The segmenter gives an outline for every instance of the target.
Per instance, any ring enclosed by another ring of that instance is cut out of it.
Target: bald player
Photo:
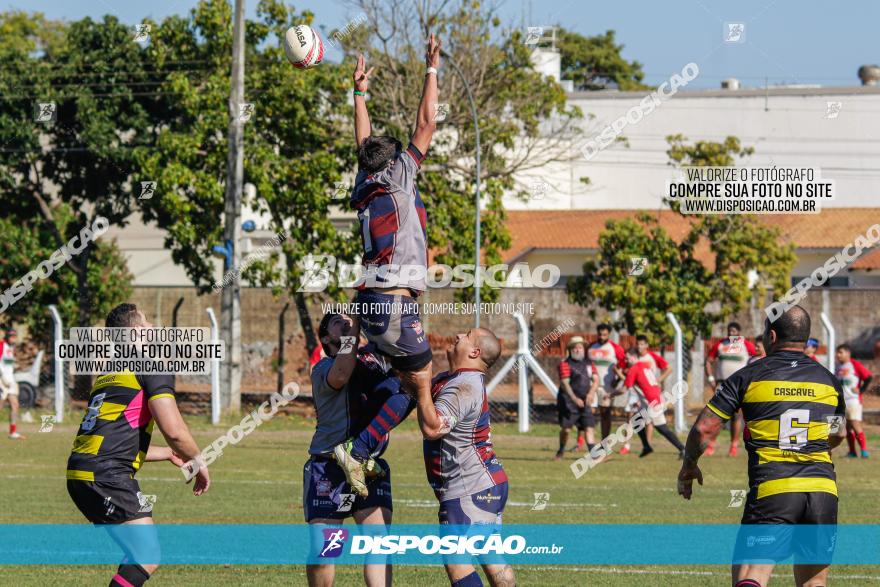
[[[485,385],[486,373],[501,354],[501,343],[491,331],[477,328],[456,336],[455,343],[446,350],[450,363],[449,371],[435,376],[430,393],[420,392],[417,403],[418,422],[424,437],[424,454],[428,480],[440,504],[439,524],[460,526],[481,525],[499,526],[508,495],[508,478],[494,451],[490,435],[490,415]],[[483,583],[472,564],[445,564],[450,583],[455,587],[481,587]],[[511,565],[482,563],[483,569],[492,586],[515,585],[515,577]]]
[[[732,568],[732,584],[736,587],[767,587],[775,563],[794,555],[794,579],[799,587],[826,586],[831,555],[834,549],[838,509],[836,477],[829,450],[842,443],[845,402],[842,386],[835,376],[803,352],[810,333],[811,323],[808,313],[801,306],[794,306],[773,322],[765,320],[763,339],[768,356],[739,370],[721,384],[698,417],[688,437],[684,459],[678,479],[678,493],[691,500],[694,480],[704,483],[697,461],[727,422],[741,409],[748,431],[747,439],[749,491],[745,505]]]

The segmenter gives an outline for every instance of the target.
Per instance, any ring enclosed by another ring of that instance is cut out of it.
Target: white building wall
[[[666,136],[681,133],[692,143],[698,140],[720,141],[730,135],[738,137],[744,146],[755,147],[755,154],[738,163],[742,166],[813,167],[822,169],[822,176],[836,181],[837,198],[824,206],[868,207],[880,204],[880,88],[856,87],[852,88],[783,88],[760,90],[682,92],[662,104],[636,124],[625,127],[623,133],[630,147],[618,143],[600,152],[589,162],[579,151],[573,151],[573,160],[549,165],[539,171],[517,177],[522,187],[543,181],[548,184],[546,194],[524,202],[513,197],[506,198],[505,205],[510,209],[551,209],[656,208],[660,206],[666,183],[673,171],[668,164]],[[646,92],[581,92],[570,94],[570,102],[596,118],[583,121],[584,137],[575,148],[639,104]],[[837,117],[828,117],[828,102],[841,103]],[[590,177],[591,185],[581,184],[580,177]]]

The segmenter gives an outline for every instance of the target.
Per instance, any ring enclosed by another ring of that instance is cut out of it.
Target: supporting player
[[[851,348],[845,344],[840,344],[836,350],[836,358],[837,364],[835,375],[843,388],[844,398],[846,406],[846,418],[847,440],[849,451],[846,457],[857,458],[860,454],[862,458],[869,458],[866,437],[862,423],[862,380],[855,366],[851,356]],[[861,452],[857,452],[857,443]],[[870,371],[866,377],[870,378]]]
[[[640,409],[646,409],[650,421],[659,433],[671,443],[682,456],[685,447],[668,427],[666,421],[661,389],[659,382],[649,364],[640,360],[640,354],[638,348],[629,348],[626,353],[626,358],[628,367],[624,386],[629,392],[636,394],[640,401]],[[643,448],[640,458],[644,457],[654,452],[645,427],[638,432]]]
[[[593,413],[593,406],[598,385],[598,374],[595,368],[586,357],[584,338],[575,335],[567,343],[568,357],[560,362],[558,369],[560,385],[557,395],[557,409],[560,428],[559,439],[559,449],[554,459],[560,460],[564,455],[571,426],[577,427],[577,450],[583,450],[585,440],[587,452],[595,445],[595,417]]]
[[[610,340],[611,328],[608,324],[602,323],[597,326],[597,341],[590,345],[587,351],[587,356],[597,370],[599,381],[597,392],[597,401],[601,424],[601,430],[602,438],[606,438],[611,432],[611,415],[614,396],[620,396],[622,401],[626,398],[616,389],[618,382],[622,381],[624,377],[622,370],[626,365],[625,352],[623,348],[616,343]]]
[[[67,490],[75,505],[92,524],[109,524],[108,531],[126,553],[126,557],[111,580],[110,586],[129,587],[143,585],[158,568],[158,542],[152,518],[152,507],[144,498],[134,477],[144,462],[168,461],[179,467],[193,459],[200,464],[193,488],[194,495],[199,496],[208,491],[210,484],[208,469],[178,409],[172,375],[144,375],[126,371],[97,376],[90,393],[88,407],[77,433],[67,465]],[[106,318],[105,326],[112,328],[149,328],[153,327],[134,304],[124,303],[113,309]],[[158,426],[169,447],[149,446],[154,423]],[[150,526],[135,530],[134,526]]]
[[[838,506],[836,478],[829,450],[843,442],[832,422],[841,423],[844,411],[843,389],[833,375],[802,352],[812,327],[808,313],[800,306],[794,306],[773,322],[765,320],[763,339],[769,356],[738,371],[721,384],[696,421],[688,437],[685,456],[678,478],[678,493],[691,500],[694,479],[703,484],[702,474],[697,464],[700,457],[728,420],[741,408],[749,433],[747,440],[749,488],[732,569],[732,581],[735,587],[767,587],[776,561],[784,560],[794,552],[794,579],[799,587],[825,586],[834,545]]]
[[[9,438],[15,440],[25,438],[17,430],[17,423],[19,411],[19,390],[18,385],[14,378],[15,360],[15,345],[17,341],[17,333],[13,328],[5,329],[0,342],[0,406],[4,400],[8,401],[10,408]]]
[[[494,451],[491,439],[489,407],[485,386],[486,373],[501,354],[501,343],[491,331],[484,329],[473,329],[464,334],[459,334],[447,354],[450,359],[450,370],[435,377],[431,391],[419,393],[417,411],[420,428],[425,439],[424,450],[428,480],[440,504],[439,513],[440,524],[458,526],[481,525],[499,526],[508,495],[508,478]],[[483,583],[472,564],[446,564],[446,570],[453,587],[481,587]],[[515,586],[515,576],[510,564],[483,564],[483,569],[492,586]]]
[[[361,463],[357,462],[356,487],[348,482],[342,462],[334,461],[334,448],[370,425],[370,418],[381,418],[384,400],[390,395],[401,396],[414,407],[414,402],[407,394],[400,392],[400,380],[389,375],[386,360],[370,351],[370,346],[358,349],[360,325],[357,318],[341,314],[326,314],[319,327],[319,338],[326,356],[314,366],[311,376],[313,397],[316,409],[317,425],[309,450],[310,456],[303,469],[303,505],[306,522],[310,524],[337,525],[352,516],[359,525],[389,525],[392,520],[392,497],[390,467],[380,456],[388,445],[388,434],[373,430],[378,439],[369,458],[371,477],[366,481]],[[335,577],[335,566],[331,564],[311,564],[307,566],[309,586],[332,587]],[[391,584],[391,564],[367,564],[364,568],[365,583],[372,587]]]
[[[436,109],[438,102],[437,76],[440,63],[440,44],[432,34],[429,39],[426,55],[427,68],[414,132],[406,149],[392,136],[373,136],[366,104],[366,93],[373,68],[365,72],[364,57],[359,56],[354,76],[355,135],[359,168],[350,200],[351,207],[356,210],[361,227],[365,276],[356,299],[366,337],[376,345],[378,351],[388,356],[393,368],[398,372],[405,389],[415,397],[418,390],[430,391],[432,353],[420,322],[417,298],[427,288],[427,233],[425,208],[416,185],[416,178],[436,128]]]
[[[756,355],[756,350],[749,340],[740,335],[741,327],[738,322],[730,322],[727,326],[727,337],[716,342],[710,350],[705,360],[705,368],[709,383],[716,391],[724,381],[748,363],[748,357]],[[743,422],[740,414],[730,420],[731,441],[728,456],[737,456],[739,439],[742,431]],[[713,455],[715,449],[714,442],[706,451],[707,456]]]

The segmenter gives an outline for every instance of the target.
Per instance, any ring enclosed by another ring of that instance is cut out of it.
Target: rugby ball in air
[[[283,42],[286,57],[295,68],[304,69],[316,66],[322,61],[324,54],[324,44],[316,30],[306,25],[298,25],[290,28],[286,31]]]

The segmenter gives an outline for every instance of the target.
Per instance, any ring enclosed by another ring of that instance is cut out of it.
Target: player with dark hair
[[[736,322],[730,322],[727,326],[727,337],[716,342],[706,356],[705,367],[709,382],[715,390],[728,378],[748,363],[748,359],[756,354],[756,350],[753,344],[741,335],[741,325]],[[730,420],[731,441],[728,456],[737,456],[739,439],[742,431],[742,418],[739,414]],[[714,443],[706,450],[706,455],[711,456],[715,449]]]
[[[420,320],[418,297],[427,289],[427,214],[415,181],[435,130],[438,93],[437,77],[440,64],[440,43],[432,33],[428,40],[425,59],[427,67],[414,132],[406,149],[395,138],[373,135],[366,100],[372,68],[366,72],[363,54],[359,56],[354,74],[354,126],[359,168],[350,200],[350,207],[357,211],[361,229],[364,274],[355,300],[365,336],[375,345],[376,352],[385,355],[400,379],[404,389],[414,397],[420,392],[430,392],[432,352]],[[350,452],[354,444],[344,444],[334,451],[348,474],[357,470],[352,460],[362,462],[363,455]]]
[[[667,427],[661,389],[659,382],[654,373],[647,363],[640,360],[640,354],[638,348],[631,348],[626,351],[627,369],[624,387],[638,397],[640,401],[640,409],[646,410],[648,422],[652,423],[658,433],[668,440],[677,450],[680,455],[685,448],[673,432]],[[643,445],[643,450],[639,458],[645,457],[653,452],[645,425],[638,433]]]
[[[862,377],[856,367],[855,362],[852,358],[852,351],[850,345],[842,344],[836,348],[836,367],[835,374],[843,388],[844,398],[846,406],[846,417],[847,439],[849,450],[847,456],[851,458],[857,458],[860,454],[862,458],[869,458],[866,436],[862,424],[863,417],[862,398]],[[870,371],[866,377],[870,378]]]
[[[152,506],[145,500],[134,477],[144,462],[169,461],[179,468],[192,459],[199,464],[193,489],[194,495],[199,496],[208,491],[210,484],[208,469],[180,413],[176,401],[173,375],[159,374],[138,374],[126,371],[102,375],[96,378],[89,397],[87,410],[79,427],[67,465],[67,490],[75,505],[92,524],[108,525],[112,536],[126,552],[126,557],[110,582],[110,586],[130,587],[143,585],[158,568],[158,543],[152,519]],[[124,303],[116,307],[108,314],[105,324],[107,328],[153,328],[135,304]],[[170,447],[151,446],[151,435],[155,423]],[[150,526],[137,532],[130,526]]]
[[[842,442],[842,423],[845,405],[841,384],[831,373],[803,353],[812,326],[809,315],[801,306],[794,306],[773,322],[765,320],[763,339],[768,356],[739,370],[723,382],[698,417],[688,437],[684,459],[678,478],[678,493],[691,500],[694,479],[703,484],[702,474],[697,464],[700,457],[728,420],[741,408],[748,431],[747,441],[749,488],[732,569],[732,580],[735,587],[767,587],[775,563],[794,555],[794,576],[796,585],[825,586],[834,545],[838,506],[836,478],[829,450]]]
[[[358,524],[390,524],[392,517],[392,493],[390,467],[381,457],[388,445],[390,427],[381,429],[390,417],[384,410],[388,399],[395,396],[400,398],[413,410],[415,401],[400,390],[400,381],[391,375],[387,360],[372,350],[372,344],[359,348],[360,325],[357,317],[340,314],[326,314],[318,327],[319,339],[326,355],[313,368],[311,376],[317,423],[309,450],[310,457],[303,469],[303,505],[306,522],[310,524],[339,525],[345,518],[353,517]],[[364,464],[354,461],[355,470],[346,476],[343,466],[353,460],[334,459],[334,449],[355,435],[369,429],[367,436],[372,440]],[[335,566],[331,564],[311,564],[307,566],[309,585],[332,585],[335,575]],[[391,566],[384,564],[367,564],[363,570],[367,585],[385,585],[391,583]],[[315,545],[323,541],[316,536]],[[355,483],[347,480],[350,475]]]
[[[478,525],[499,526],[508,495],[508,478],[494,451],[491,438],[489,406],[485,386],[486,373],[500,356],[502,343],[490,330],[473,328],[466,333],[457,335],[454,343],[446,350],[450,361],[449,371],[435,376],[432,391],[419,393],[417,410],[419,425],[424,437],[424,454],[428,480],[440,504],[439,519],[441,525],[462,526]],[[450,583],[455,587],[482,587],[482,582],[472,564],[445,564]],[[492,586],[515,585],[515,576],[511,565],[494,562],[481,564]]]
[[[625,397],[617,388],[619,382],[622,382],[624,377],[622,369],[626,366],[625,351],[620,345],[610,340],[611,326],[605,323],[600,323],[597,327],[597,341],[591,344],[587,350],[587,357],[596,368],[599,378],[599,385],[597,391],[597,403],[600,417],[602,438],[606,438],[610,434],[612,406],[616,405],[620,407],[625,407]],[[617,396],[620,400],[614,400]]]

